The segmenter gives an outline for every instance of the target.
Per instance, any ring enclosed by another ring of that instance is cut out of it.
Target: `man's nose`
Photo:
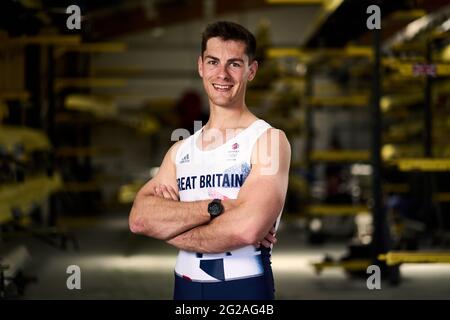
[[[218,77],[221,79],[225,80],[229,80],[230,78],[230,76],[228,72],[227,65],[220,65],[218,71]]]

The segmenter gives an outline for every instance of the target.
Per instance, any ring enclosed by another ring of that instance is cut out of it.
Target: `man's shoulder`
[[[289,145],[289,141],[287,137],[285,132],[281,129],[274,127],[271,126],[266,130],[262,133],[258,140],[261,142],[266,142],[270,143],[274,142],[278,142]]]
[[[170,157],[173,163],[175,163],[176,157],[180,148],[183,144],[183,143],[187,142],[187,139],[182,139],[184,140],[179,140],[174,143],[169,149],[167,152],[168,155],[170,155]]]
[[[252,164],[260,164],[264,166],[272,166],[274,162],[278,164],[281,161],[285,161],[289,162],[291,155],[291,147],[286,135],[284,131],[278,128],[270,127],[259,137],[255,147],[252,154]]]

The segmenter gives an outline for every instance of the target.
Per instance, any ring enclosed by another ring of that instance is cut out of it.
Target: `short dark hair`
[[[218,21],[207,26],[202,35],[202,40],[201,55],[203,58],[203,54],[206,49],[207,41],[211,38],[218,37],[224,40],[224,41],[231,40],[241,41],[245,43],[246,47],[246,53],[249,58],[249,62],[252,62],[255,56],[256,48],[256,40],[253,34],[245,28],[239,24],[227,21]]]

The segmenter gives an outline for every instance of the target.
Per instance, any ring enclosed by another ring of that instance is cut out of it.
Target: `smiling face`
[[[198,62],[198,67],[199,73],[203,80],[203,84],[206,92],[209,98],[210,104],[221,107],[226,107],[231,108],[244,106],[245,93],[247,82],[252,80],[255,76],[258,66],[256,60],[249,64],[249,58],[246,53],[246,46],[244,42],[232,40],[224,40],[214,36],[207,41],[206,49],[203,53],[203,57],[199,57]]]

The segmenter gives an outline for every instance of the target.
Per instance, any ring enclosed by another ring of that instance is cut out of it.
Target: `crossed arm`
[[[283,132],[275,129],[271,129],[258,140],[258,144],[265,147],[255,149],[252,155],[252,170],[241,188],[237,200],[223,200],[225,212],[217,218],[211,221],[207,209],[207,204],[211,201],[179,202],[178,199],[174,165],[166,155],[160,170],[162,174],[157,176],[141,189],[136,198],[130,214],[130,227],[133,232],[164,240],[176,247],[183,250],[207,253],[225,252],[248,245],[255,245],[260,243],[266,247],[276,242],[273,226],[283,207],[287,189],[290,158],[290,146]],[[176,146],[167,153],[175,152]],[[261,150],[268,151],[262,155]]]
[[[222,228],[222,223],[218,224],[211,221],[209,224],[193,228],[171,239],[167,240],[168,243],[180,249],[191,251],[206,253],[228,251],[234,248],[230,242],[224,243],[215,241],[220,240],[216,236],[221,233],[222,229],[215,233],[214,227]],[[155,186],[155,195],[166,199],[170,199],[174,201],[178,201],[178,194],[172,187],[164,185]],[[275,227],[273,227],[261,241],[254,243],[255,246],[261,246],[269,247],[277,242],[275,235]],[[237,204],[231,204],[236,200],[223,200],[228,204],[224,205],[229,209],[225,212],[230,213],[231,208],[235,208]],[[230,240],[231,235],[228,236],[224,234],[220,236]],[[241,240],[238,237],[237,242],[237,247],[240,247]]]

